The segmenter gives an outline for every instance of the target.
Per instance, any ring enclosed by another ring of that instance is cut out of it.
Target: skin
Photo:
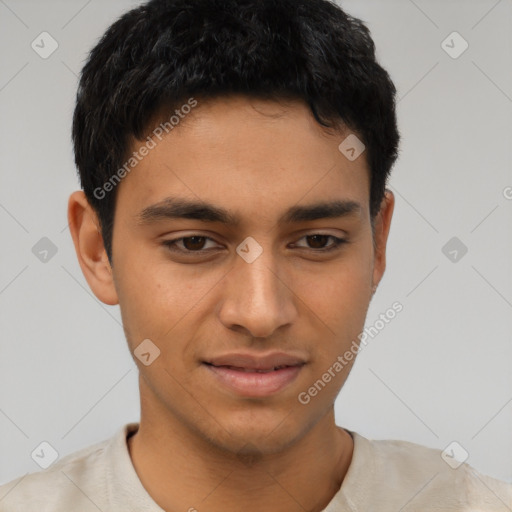
[[[350,372],[351,364],[343,368],[306,406],[298,402],[298,395],[312,386],[361,333],[371,297],[385,270],[385,251],[395,199],[388,190],[372,230],[369,208],[369,172],[364,154],[351,163],[337,148],[350,131],[327,131],[315,121],[306,105],[299,102],[280,103],[234,96],[202,102],[158,144],[117,187],[112,268],[105,253],[97,217],[81,190],[69,198],[68,219],[79,262],[90,287],[98,299],[109,305],[119,304],[130,351],[149,338],[160,350],[160,356],[147,367],[134,357],[140,373],[141,427],[128,443],[135,470],[150,495],[164,510],[313,512],[322,510],[339,490],[350,464],[354,446],[351,435],[334,423],[334,401]],[[274,350],[297,353],[307,361],[293,382],[274,395],[257,398],[244,397],[222,386],[202,361],[220,354],[237,351],[265,354]],[[139,222],[140,211],[170,196],[207,201],[241,217],[237,227],[189,219],[162,219],[149,223]],[[361,207],[350,215],[280,225],[277,220],[289,207],[330,200],[351,200]],[[256,260],[248,264],[235,250],[250,235],[264,250]],[[177,255],[161,242],[191,235],[209,237],[177,245],[184,251],[203,251],[204,256]],[[318,233],[348,240],[330,253],[318,250],[332,245],[333,238],[307,238]],[[142,144],[132,140],[133,152]]]

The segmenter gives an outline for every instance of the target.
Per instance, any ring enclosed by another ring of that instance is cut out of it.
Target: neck
[[[158,505],[165,511],[201,511],[218,512],[258,511],[301,512],[305,511],[321,512],[339,490],[350,465],[353,451],[353,440],[349,433],[335,425],[334,411],[330,409],[298,442],[277,453],[258,457],[242,457],[219,449],[206,439],[191,431],[176,419],[166,418],[165,422],[147,421],[142,413],[139,429],[128,441],[129,452],[136,471],[144,487]]]

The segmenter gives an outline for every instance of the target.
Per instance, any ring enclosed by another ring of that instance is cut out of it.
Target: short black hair
[[[143,140],[151,120],[161,112],[168,112],[195,97],[204,99],[239,94],[262,99],[297,99],[308,105],[317,122],[326,128],[344,126],[355,132],[367,148],[365,153],[370,173],[370,211],[372,219],[379,211],[390,171],[397,157],[399,138],[395,110],[396,89],[388,74],[377,62],[374,43],[368,29],[362,21],[347,14],[336,4],[328,0],[152,0],[126,13],[111,25],[90,53],[81,73],[72,129],[75,159],[84,193],[98,216],[106,252],[111,263],[116,190],[112,177],[126,175],[118,172],[126,161],[133,137]]]

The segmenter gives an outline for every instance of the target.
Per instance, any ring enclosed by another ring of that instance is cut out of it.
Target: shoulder
[[[356,433],[352,433],[354,440],[354,453],[359,450],[360,460],[354,459],[359,471],[363,471],[363,466],[370,472],[373,487],[379,493],[386,496],[393,494],[397,497],[396,504],[409,510],[443,510],[447,511],[466,510],[469,506],[472,510],[499,511],[508,512],[512,511],[512,485],[482,474],[477,471],[467,463],[461,463],[456,460],[456,454],[451,450],[446,452],[407,441],[391,440],[369,440]]]
[[[5,512],[19,512],[29,510],[38,510],[38,512],[53,512],[75,510],[79,509],[84,512],[93,511],[97,512],[106,501],[108,491],[106,487],[106,472],[108,468],[108,457],[107,450],[114,440],[122,433],[118,432],[114,437],[97,443],[67,455],[53,464],[47,469],[33,473],[29,473],[0,486],[0,511]]]

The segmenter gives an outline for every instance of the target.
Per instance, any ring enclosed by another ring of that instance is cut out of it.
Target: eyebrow
[[[157,203],[144,208],[137,216],[138,224],[147,224],[167,219],[192,219],[204,222],[217,223],[235,227],[240,225],[242,219],[223,208],[204,201],[193,201],[183,198],[169,197]],[[350,200],[336,200],[324,202],[318,202],[308,205],[290,207],[287,211],[282,214],[278,220],[279,224],[289,224],[326,219],[342,218],[348,216],[361,215],[362,207],[360,203]]]

